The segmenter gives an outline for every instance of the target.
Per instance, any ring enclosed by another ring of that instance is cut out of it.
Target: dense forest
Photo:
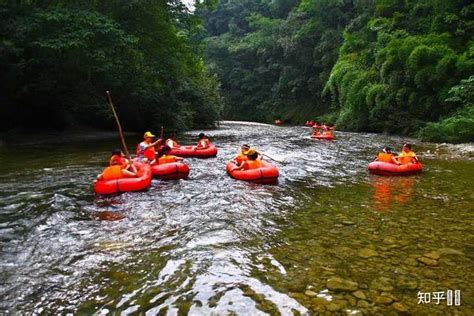
[[[212,72],[217,74],[221,82],[221,92],[225,102],[224,117],[269,122],[277,118],[294,123],[300,123],[312,118],[327,122],[335,122],[339,128],[354,131],[383,132],[419,136],[426,140],[458,142],[474,141],[474,5],[471,1],[451,0],[379,0],[220,0],[214,8],[198,8],[197,12],[204,20],[206,32],[206,61]]]
[[[219,116],[222,102],[220,97],[217,78],[206,69],[202,57],[202,46],[198,39],[202,29],[202,22],[181,1],[123,0],[92,1],[86,0],[34,0],[12,1],[0,0],[0,129],[53,127],[59,129],[89,126],[100,128],[114,128],[114,122],[106,102],[105,90],[110,90],[125,129],[132,130],[155,129],[161,125],[177,129],[197,128],[212,126]]]

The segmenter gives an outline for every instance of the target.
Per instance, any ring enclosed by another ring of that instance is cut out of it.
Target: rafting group
[[[151,184],[152,177],[164,180],[186,179],[190,171],[189,167],[183,160],[188,157],[201,158],[215,157],[218,151],[217,147],[211,143],[204,133],[199,133],[198,142],[195,146],[180,146],[172,136],[164,141],[160,138],[154,142],[155,135],[147,131],[144,135],[144,140],[137,145],[135,159],[127,158],[120,149],[114,149],[108,165],[94,182],[94,191],[99,194],[111,194],[119,192],[138,191],[145,189]],[[276,183],[279,173],[278,168],[262,159],[263,155],[247,144],[243,144],[238,155],[228,162],[226,169],[229,175],[235,179],[264,184],[271,184]]]
[[[182,146],[177,143],[173,135],[164,141],[160,138],[155,141],[155,135],[147,131],[144,135],[144,140],[137,145],[135,158],[126,157],[120,149],[113,149],[109,164],[94,182],[94,191],[98,194],[111,194],[122,192],[143,190],[150,186],[152,177],[164,180],[187,179],[191,168],[182,160],[189,157],[202,158],[216,157],[218,151],[217,147],[213,145],[204,133],[199,133],[197,145],[191,146]],[[277,167],[263,159],[264,155],[245,143],[237,155],[227,163],[226,170],[229,176],[235,179],[263,184],[273,184],[277,182],[279,171]],[[404,144],[402,150],[399,155],[395,155],[389,147],[385,147],[377,156],[375,160],[368,165],[369,172],[381,175],[406,175],[418,173],[422,170],[422,165],[411,148],[411,144]],[[318,134],[331,133],[334,128],[333,124],[312,126]]]
[[[311,125],[307,125],[311,127],[313,131],[311,137],[313,139],[333,140],[334,138],[333,132],[335,129],[335,125],[331,123],[328,124],[324,123],[319,124],[316,122],[311,121],[310,123],[314,123]]]
[[[413,151],[410,144],[404,144],[400,153],[398,156],[395,155],[390,147],[386,147],[378,154],[376,158],[373,162],[369,163],[368,168],[369,172],[380,175],[406,175],[415,174],[422,171],[422,165]]]

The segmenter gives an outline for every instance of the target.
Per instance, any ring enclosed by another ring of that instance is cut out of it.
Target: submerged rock
[[[368,248],[363,248],[358,251],[358,256],[362,257],[363,258],[367,258],[365,259],[372,257],[378,256],[378,254],[375,250]]]
[[[450,248],[441,248],[436,251],[441,255],[459,255],[463,256],[466,255],[462,252],[458,250]]]
[[[354,292],[351,294],[357,298],[364,300],[366,299],[366,295],[360,290],[358,290]]]
[[[392,303],[393,301],[393,299],[391,297],[387,296],[377,296],[374,301],[376,304],[383,305],[387,305]]]
[[[304,294],[307,296],[312,297],[316,297],[317,295],[317,293],[311,290],[306,290]]]
[[[398,313],[407,313],[408,311],[407,307],[406,307],[402,304],[398,302],[396,302],[391,305]]]
[[[358,289],[358,283],[350,280],[346,280],[339,277],[332,277],[327,281],[326,285],[328,289],[335,291],[354,291]]]
[[[375,290],[387,292],[391,292],[393,289],[392,280],[386,277],[381,277],[377,279],[376,279],[371,282],[370,287],[373,290]]]
[[[417,260],[422,263],[429,266],[436,266],[438,265],[438,261],[433,259],[428,258],[423,256],[424,257],[419,257]]]

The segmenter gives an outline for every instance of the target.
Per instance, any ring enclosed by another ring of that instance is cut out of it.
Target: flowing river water
[[[155,180],[147,191],[108,197],[95,197],[90,184],[108,160],[110,150],[119,145],[117,140],[70,142],[66,144],[31,144],[0,147],[0,314],[157,314],[180,315],[236,314],[243,315],[343,314],[360,315],[409,313],[427,315],[472,315],[474,311],[474,234],[474,164],[471,145],[454,147],[415,142],[415,151],[420,155],[425,166],[423,174],[405,177],[385,177],[368,175],[366,168],[380,147],[387,145],[399,148],[407,139],[374,134],[336,132],[334,142],[310,140],[307,127],[281,127],[259,124],[227,122],[207,134],[219,148],[218,157],[205,160],[186,159],[191,168],[190,179],[166,182]],[[285,159],[286,164],[277,164],[281,173],[278,185],[255,185],[231,179],[225,172],[226,161],[233,156],[244,141],[278,159]],[[181,143],[194,143],[198,130],[182,136]],[[128,139],[129,145],[141,139],[133,137]]]

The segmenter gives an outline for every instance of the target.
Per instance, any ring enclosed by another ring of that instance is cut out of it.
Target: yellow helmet
[[[148,131],[144,133],[144,138],[151,137],[155,137],[155,135],[154,135],[149,131]]]

